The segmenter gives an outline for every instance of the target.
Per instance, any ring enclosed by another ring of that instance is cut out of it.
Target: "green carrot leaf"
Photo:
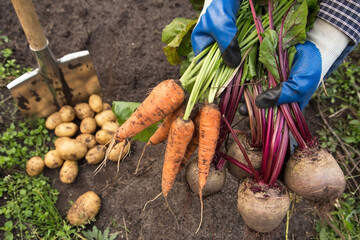
[[[164,52],[170,64],[177,65],[181,63],[181,56],[185,56],[192,51],[191,44],[191,40],[190,38],[192,30],[197,22],[197,20],[182,18],[175,18],[172,22],[163,29],[162,34],[162,42],[167,44],[163,49]]]
[[[199,15],[202,9],[204,4],[204,0],[190,0],[191,3],[194,10],[195,10]]]
[[[112,106],[113,111],[117,118],[119,124],[121,124],[125,122],[138,107],[141,103],[135,102],[115,101],[113,101]],[[153,124],[153,125],[147,128],[133,137],[134,140],[138,140],[143,142],[147,142],[148,140],[156,130],[157,128],[157,124]]]

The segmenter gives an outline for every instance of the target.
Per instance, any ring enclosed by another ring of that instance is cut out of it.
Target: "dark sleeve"
[[[360,0],[322,0],[320,4],[320,9],[318,13],[318,17],[328,22],[336,27],[345,34],[352,40],[353,44],[357,45],[360,40]]]

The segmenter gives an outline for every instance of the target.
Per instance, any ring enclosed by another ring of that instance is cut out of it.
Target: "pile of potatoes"
[[[43,160],[39,157],[29,160],[27,166],[27,171],[29,175],[34,176],[40,174],[45,166],[52,169],[61,167],[60,174],[60,180],[64,183],[69,184],[74,182],[79,172],[78,161],[85,158],[88,164],[99,164],[105,157],[107,146],[112,139],[119,126],[116,120],[116,117],[108,103],[103,103],[102,98],[98,95],[93,94],[89,97],[89,101],[76,104],[75,106],[66,105],[60,108],[59,111],[52,114],[48,117],[45,124],[47,129],[52,130],[58,138],[54,141],[55,149],[49,151],[44,157],[43,164],[38,164]],[[121,160],[130,151],[130,142],[119,152],[118,145],[124,146],[124,143],[119,143],[109,154],[109,160],[116,161]],[[35,165],[40,165],[37,169]],[[123,153],[119,158],[120,152]]]

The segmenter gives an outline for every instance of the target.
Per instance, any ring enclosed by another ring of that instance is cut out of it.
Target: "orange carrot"
[[[115,136],[115,139],[120,142],[126,139],[134,136],[138,133],[142,131],[153,124],[161,120],[171,113],[181,105],[184,100],[185,95],[183,90],[174,80],[170,79],[164,81],[159,84],[153,89],[149,95],[129,118],[119,127]]]
[[[159,127],[155,132],[150,138],[147,144],[148,145],[156,145],[164,141],[168,138],[169,131],[172,123],[177,117],[181,117],[184,115],[185,111],[185,104],[182,104],[177,110],[172,113],[166,116],[164,120]]]
[[[150,138],[147,143],[144,147],[141,155],[138,161],[138,163],[134,174],[137,174],[143,156],[146,148],[149,145],[156,145],[164,141],[168,138],[169,131],[172,123],[177,117],[181,117],[184,115],[185,111],[185,104],[182,104],[177,110],[173,112],[166,116],[164,120],[160,125],[158,128]]]
[[[203,210],[202,191],[206,183],[207,178],[209,171],[212,159],[215,153],[216,146],[220,128],[221,114],[218,108],[215,104],[205,104],[200,111],[200,116],[199,139],[198,161],[199,175],[199,195],[201,207],[201,218],[199,226],[196,232],[197,233],[200,228],[202,221],[203,214]]]
[[[185,167],[188,161],[192,155],[196,150],[198,148],[199,142],[199,130],[200,118],[200,114],[197,114],[197,115],[194,121],[195,127],[193,136],[187,148],[186,152],[179,168],[179,172]]]
[[[190,120],[184,120],[179,116],[171,125],[166,148],[165,153],[163,169],[162,176],[162,192],[165,198],[166,198],[169,192],[172,187],[176,177],[180,165],[186,151],[188,145],[192,137],[194,130],[194,123]]]

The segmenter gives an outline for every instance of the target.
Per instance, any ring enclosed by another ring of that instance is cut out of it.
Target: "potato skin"
[[[114,134],[115,133],[104,130],[101,130],[97,131],[97,132],[95,136],[96,140],[99,144],[104,145],[108,143],[113,139],[114,135]]]
[[[49,168],[54,169],[61,167],[63,165],[64,161],[58,154],[56,150],[51,150],[45,155],[44,160],[45,166]]]
[[[95,112],[97,112],[97,113],[102,111],[103,106],[103,102],[101,97],[100,96],[96,94],[92,94],[89,98],[89,105],[91,109]]]
[[[57,126],[61,123],[62,123],[61,116],[59,112],[54,112],[56,113],[51,114],[46,120],[45,124],[46,128],[50,130],[54,130],[56,127]]]
[[[42,158],[38,156],[34,156],[27,161],[26,166],[26,171],[29,176],[36,176],[40,174],[43,170],[45,166],[44,162]]]
[[[76,115],[77,118],[81,120],[82,120],[87,117],[94,117],[95,113],[94,112],[90,107],[88,103],[77,103],[74,108]]]
[[[104,160],[107,148],[105,145],[98,145],[90,149],[89,150],[86,155],[85,157],[86,161],[90,164],[97,164]]]
[[[61,107],[59,111],[61,118],[62,122],[70,122],[74,120],[75,118],[75,111],[73,107],[69,105],[65,105]]]
[[[83,119],[80,124],[80,132],[82,133],[86,133],[91,134],[95,132],[97,127],[95,119],[91,117],[87,117]]]
[[[112,110],[112,108],[109,103],[103,103],[102,111],[108,110]]]
[[[104,111],[103,111],[99,113],[95,116],[95,120],[97,124],[97,125],[101,127],[105,122],[112,121],[116,121],[116,117],[114,113],[113,114],[112,110],[106,110]]]
[[[99,196],[94,192],[92,191],[88,191],[79,197],[68,211],[67,218],[68,219],[70,224],[77,226],[86,224],[86,223],[97,215],[100,210],[101,206],[101,200]]]
[[[83,158],[86,154],[88,149],[87,148],[86,144],[78,141],[74,139],[68,139],[70,140],[65,140],[58,143],[56,150],[58,154],[62,159],[69,160],[78,160]]]
[[[62,183],[64,183],[69,184],[74,182],[78,174],[79,169],[78,168],[78,161],[66,160],[63,165],[60,171],[60,179]]]
[[[71,122],[64,122],[60,124],[55,128],[55,135],[59,137],[71,137],[75,135],[78,129],[78,127],[75,123]]]
[[[107,121],[109,122],[106,122],[102,125],[101,129],[103,130],[107,130],[107,131],[115,133],[118,130],[119,126],[117,122],[111,121]]]
[[[57,148],[57,147],[60,143],[61,142],[66,140],[70,140],[72,138],[66,137],[58,137],[54,142],[55,148]]]
[[[85,134],[81,134],[76,137],[76,140],[85,144],[87,147],[89,149],[97,145],[97,142],[95,136],[91,134],[89,134],[83,133]]]
[[[109,160],[117,162],[117,161],[121,160],[129,153],[131,145],[131,142],[129,142],[125,145],[126,140],[115,145],[113,149],[110,151],[109,156],[108,155]],[[120,152],[121,154],[120,158],[119,159]]]

